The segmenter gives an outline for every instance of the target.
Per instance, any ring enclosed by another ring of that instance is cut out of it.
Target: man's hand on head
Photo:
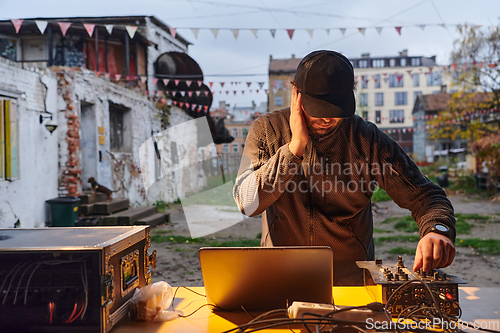
[[[301,94],[298,92],[296,87],[294,85],[291,102],[290,126],[292,134],[292,138],[289,144],[289,149],[294,155],[298,157],[302,157],[306,146],[309,139],[309,134],[307,126],[303,116],[303,108]]]
[[[419,242],[417,247],[416,252],[413,270],[416,271],[422,267],[425,272],[428,272],[432,269],[447,267],[453,262],[455,255],[455,247],[452,241],[448,237],[436,233],[430,232],[423,237]]]

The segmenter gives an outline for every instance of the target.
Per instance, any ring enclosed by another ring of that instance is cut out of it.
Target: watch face
[[[442,224],[435,224],[434,227],[437,231],[444,232],[448,232],[449,230],[450,229],[446,226]]]

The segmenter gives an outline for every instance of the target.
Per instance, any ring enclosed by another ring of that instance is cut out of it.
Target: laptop
[[[307,247],[303,246],[296,247],[204,247],[199,250],[199,256],[204,284],[207,298],[207,303],[216,305],[218,309],[227,310],[266,311],[274,309],[285,309],[295,301],[322,303],[333,303],[333,252],[330,247],[322,246]]]

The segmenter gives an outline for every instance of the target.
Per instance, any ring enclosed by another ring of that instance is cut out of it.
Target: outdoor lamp
[[[54,132],[57,127],[57,125],[52,122],[53,119],[52,114],[49,113],[48,115],[40,114],[39,120],[41,125],[43,123],[44,119],[49,119],[49,120],[45,125],[46,129],[50,132],[51,135]]]

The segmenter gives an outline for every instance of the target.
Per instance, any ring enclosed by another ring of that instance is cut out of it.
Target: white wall
[[[41,227],[45,225],[45,200],[57,197],[58,148],[57,135],[59,128],[51,135],[47,130],[44,125],[39,123],[40,112],[48,111],[56,116],[57,82],[54,74],[47,71],[32,71],[23,69],[18,65],[0,57],[0,95],[9,94],[13,97],[17,97],[19,169],[19,179],[11,181],[0,180],[0,228],[11,228],[19,219],[21,227],[26,228]]]

